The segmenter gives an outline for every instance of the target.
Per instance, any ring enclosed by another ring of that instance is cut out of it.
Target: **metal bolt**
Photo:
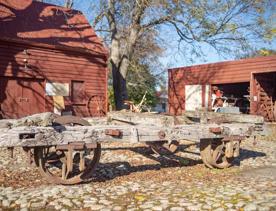
[[[165,132],[161,130],[161,131],[158,132],[158,135],[160,139],[164,139],[166,137],[166,133]]]

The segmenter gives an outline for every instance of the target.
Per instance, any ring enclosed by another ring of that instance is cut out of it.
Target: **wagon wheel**
[[[87,104],[87,109],[90,116],[95,117],[105,116],[106,115],[105,108],[105,98],[104,96],[100,96],[96,95],[89,98]]]
[[[178,148],[179,144],[179,142],[175,141],[171,141],[173,142],[169,143],[166,141],[158,141],[149,143],[148,144],[153,152],[159,155],[163,155],[172,154],[176,152]]]
[[[210,139],[201,139],[200,142],[200,154],[203,162],[207,167],[212,168],[213,168],[213,167],[209,161],[210,160],[212,159],[211,152],[211,146],[212,140]]]
[[[234,157],[232,157],[228,158],[226,155],[226,148],[224,143],[223,142],[216,146],[215,146],[213,150],[212,151],[212,160],[211,162],[214,167],[224,169],[222,168],[227,168],[231,166],[234,159]]]
[[[207,167],[212,168],[219,168],[224,169],[222,168],[227,168],[232,165],[233,159],[234,161],[234,156],[230,157],[227,157],[226,154],[226,149],[225,142],[224,142],[220,140],[214,141],[210,139],[211,140],[206,140],[206,139],[200,141],[200,146],[201,156],[204,163]]]
[[[69,143],[68,149],[59,150],[55,146],[49,147],[34,147],[34,154],[35,162],[42,176],[46,178],[49,181],[56,184],[64,184],[69,185],[84,182],[91,180],[92,174],[96,166],[99,161],[101,152],[101,147],[98,142],[93,149],[89,149],[85,148],[80,150],[72,150]],[[60,123],[62,122],[63,125],[73,124],[82,125],[90,125],[86,121],[76,117],[73,117],[70,122],[70,116],[65,118],[57,119],[55,123],[59,122]]]

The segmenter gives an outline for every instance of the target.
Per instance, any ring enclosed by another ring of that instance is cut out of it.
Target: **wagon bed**
[[[44,113],[24,118],[20,120],[0,120],[0,147],[7,147],[12,150],[15,147],[22,147],[28,153],[30,161],[35,163],[44,177],[51,182],[59,184],[74,184],[90,180],[93,172],[100,158],[102,142],[115,142],[144,143],[150,146],[153,151],[161,155],[176,152],[180,140],[189,140],[199,144],[202,159],[206,166],[212,168],[228,168],[232,163],[234,158],[239,156],[239,148],[241,140],[262,130],[262,126],[260,122],[256,123],[224,123],[220,124],[210,123],[190,122],[184,118],[161,115],[150,115],[115,113],[106,117],[85,119],[72,116],[59,116],[49,113]]]

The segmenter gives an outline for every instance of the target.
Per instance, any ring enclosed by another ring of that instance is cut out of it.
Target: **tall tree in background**
[[[200,53],[200,45],[206,43],[222,53],[248,48],[252,39],[256,42],[265,38],[271,38],[271,30],[264,19],[265,9],[268,8],[269,1],[255,0],[224,0],[220,1],[216,0],[211,1],[207,0],[196,1],[186,0],[99,0],[93,7],[97,14],[94,21],[94,27],[99,31],[106,35],[110,49],[110,61],[113,77],[113,84],[116,108],[123,109],[123,102],[127,97],[127,89],[126,82],[129,66],[133,58],[140,39],[144,34],[151,30],[159,30],[165,25],[172,26],[178,33],[180,42],[193,48],[194,53]]]
[[[154,72],[155,66],[161,66],[158,59],[163,53],[163,46],[160,46],[160,44],[156,38],[158,32],[154,30],[150,30],[141,36],[137,42],[133,55],[132,59],[129,64],[127,72],[128,72],[126,80],[127,82],[126,84],[128,92],[128,99],[132,101],[136,104],[140,103],[140,102],[146,92],[146,100],[144,104],[150,107],[154,106],[156,102],[156,90],[157,86],[160,87],[160,82],[163,82],[163,78],[162,75],[156,75]],[[109,94],[109,101],[113,108],[115,105],[114,96],[114,92],[112,86],[112,75],[109,81]]]

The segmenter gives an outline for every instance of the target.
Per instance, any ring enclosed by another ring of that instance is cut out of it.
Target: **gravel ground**
[[[183,142],[179,152],[175,156],[161,157],[151,153],[151,150],[143,145],[117,144],[104,144],[101,160],[91,183],[72,186],[58,186],[49,184],[41,178],[36,169],[25,162],[26,157],[20,149],[16,149],[14,160],[8,157],[9,152],[5,149],[0,149],[0,210],[12,210],[16,209],[27,210],[123,210],[170,210],[174,211],[185,210],[276,210],[276,141],[259,141],[247,140],[242,143],[241,156],[235,161],[234,166],[225,170],[207,169],[201,162],[198,149],[194,144]]]

